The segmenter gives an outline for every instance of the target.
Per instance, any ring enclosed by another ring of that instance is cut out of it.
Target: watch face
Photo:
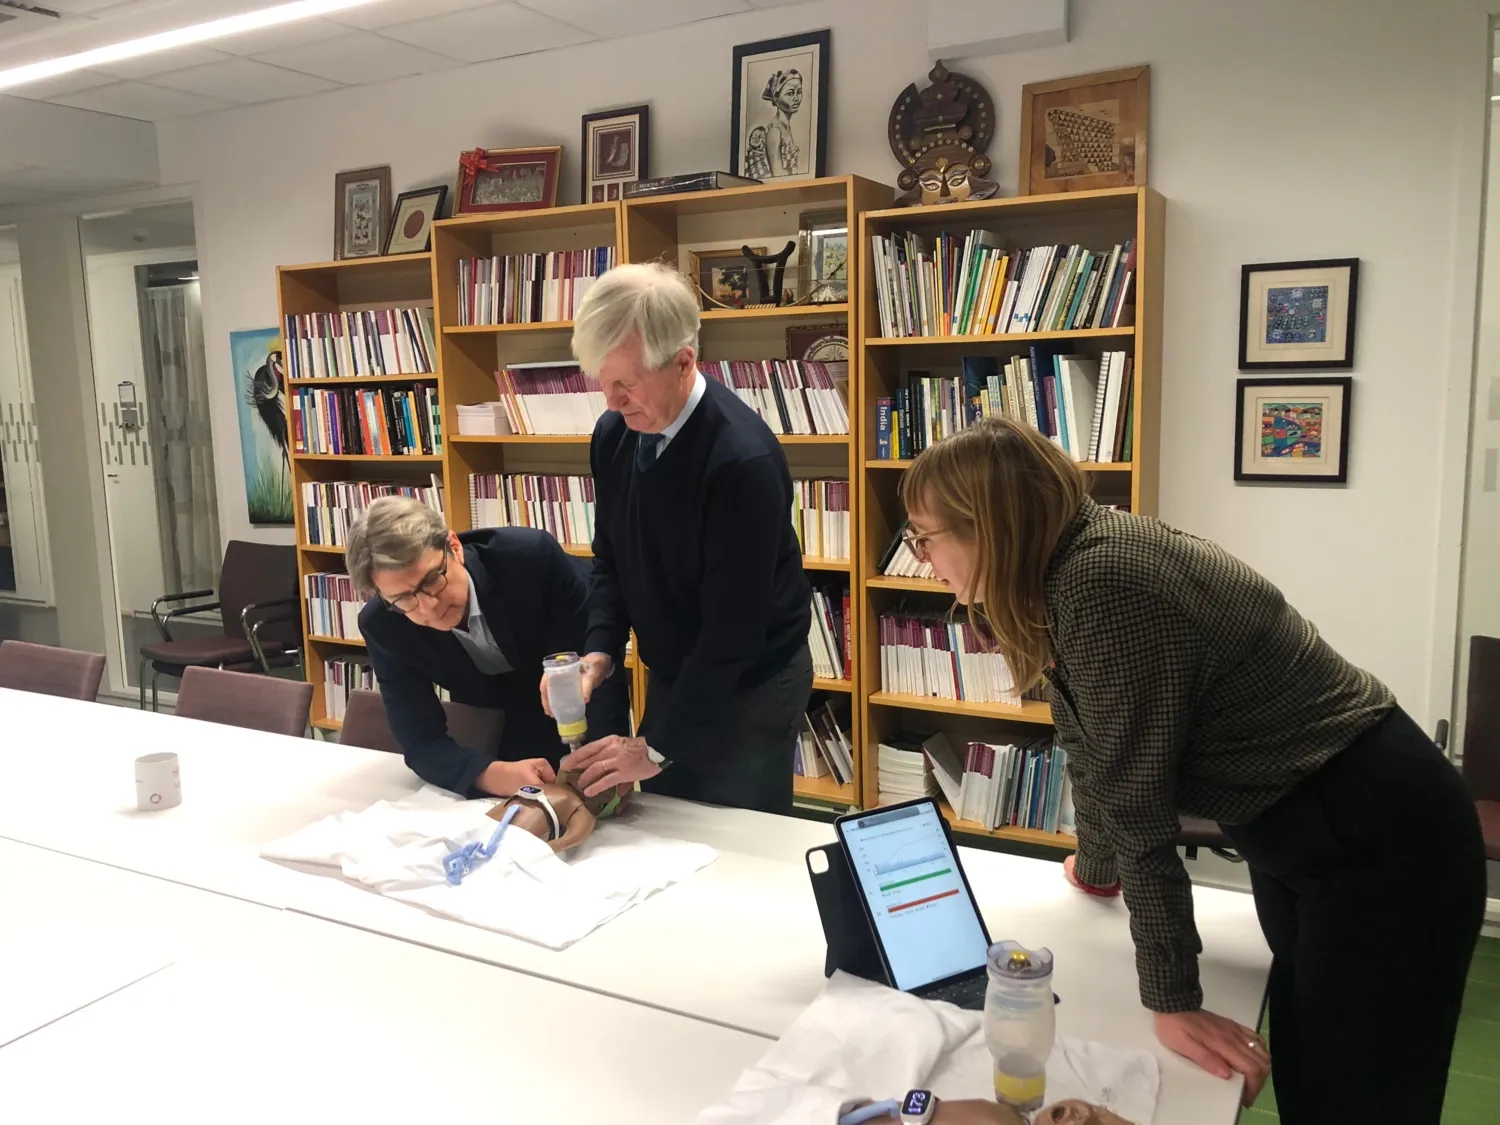
[[[541,795],[542,791],[536,786],[526,785],[518,788],[517,793],[519,795],[529,797],[536,797]]]
[[[929,1112],[933,1102],[933,1096],[930,1090],[912,1090],[907,1093],[901,1109],[902,1117],[913,1117],[920,1118]]]

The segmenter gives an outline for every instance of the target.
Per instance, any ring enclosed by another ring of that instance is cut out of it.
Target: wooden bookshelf
[[[878,803],[878,743],[900,732],[946,731],[956,748],[973,739],[996,740],[1005,734],[1028,736],[1052,724],[1050,706],[1030,700],[1016,706],[934,698],[885,691],[880,681],[879,616],[899,605],[940,609],[953,606],[951,594],[938,581],[882,576],[877,565],[904,518],[899,498],[900,480],[909,461],[876,459],[876,399],[892,395],[909,369],[956,368],[966,352],[1008,359],[1043,341],[1068,341],[1083,355],[1124,349],[1134,356],[1132,462],[1082,464],[1096,496],[1104,502],[1128,503],[1132,511],[1154,515],[1157,505],[1164,200],[1148,187],[1005,199],[922,208],[867,210],[860,218],[859,248],[866,252],[873,236],[915,230],[929,237],[943,230],[962,238],[977,227],[994,231],[1009,248],[1074,242],[1098,250],[1134,238],[1137,244],[1134,323],[1127,327],[1054,332],[882,338],[870,254],[859,254],[850,323],[859,326],[853,341],[857,476],[855,568],[861,676],[857,688],[861,713],[860,800],[867,807]],[[944,811],[958,835],[1062,848],[1075,847],[1073,837],[1019,828],[995,829],[956,819],[946,805]]]
[[[892,188],[855,176],[834,177],[625,201],[622,207],[624,262],[665,261],[685,271],[691,268],[690,254],[704,249],[755,243],[775,249],[796,237],[802,213],[842,210],[849,220],[849,275],[852,287],[865,244],[856,238],[859,213],[892,204]],[[851,343],[848,410],[853,431],[857,420],[857,359],[851,347],[861,328],[861,307],[855,302],[756,309],[713,309],[701,313],[700,351],[706,361],[787,357],[786,331],[799,324],[845,323]],[[847,809],[860,803],[860,707],[858,701],[863,672],[857,606],[856,561],[804,557],[804,568],[819,585],[847,575],[851,601],[852,658],[848,681],[817,679],[814,692],[846,693],[851,697],[850,735],[855,757],[855,780],[841,787],[831,777],[794,780],[796,798]],[[851,541],[855,536],[858,496],[858,441],[851,435],[784,435],[779,438],[794,478],[835,477],[851,481]],[[786,273],[787,284],[796,284],[797,273],[795,257]]]

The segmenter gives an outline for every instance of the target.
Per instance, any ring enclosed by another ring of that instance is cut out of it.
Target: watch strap
[[[544,792],[537,787],[528,787],[535,792],[516,792],[515,799],[530,800],[540,805],[546,813],[552,826],[552,832],[549,838],[549,842],[558,838],[562,835],[562,826],[554,808]]]

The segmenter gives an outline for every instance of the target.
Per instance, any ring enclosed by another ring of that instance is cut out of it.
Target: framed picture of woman
[[[824,30],[734,47],[733,106],[731,137],[731,170],[736,174],[766,181],[811,179],[825,174],[829,93],[830,31]]]

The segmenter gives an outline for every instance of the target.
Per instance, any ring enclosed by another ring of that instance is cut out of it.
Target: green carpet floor
[[[1481,938],[1472,963],[1450,1071],[1442,1125],[1495,1125],[1500,1118],[1500,939]],[[1255,1104],[1241,1116],[1242,1125],[1268,1125],[1279,1120],[1274,1102],[1274,1077]]]

